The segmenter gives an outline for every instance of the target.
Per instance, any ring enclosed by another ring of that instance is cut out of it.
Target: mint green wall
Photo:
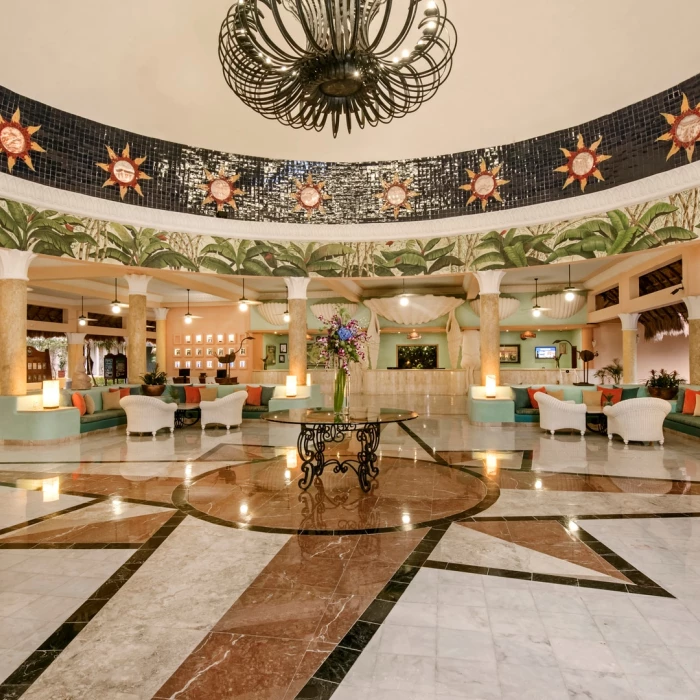
[[[269,334],[263,334],[263,341],[264,345],[263,352],[266,353],[266,349],[268,345],[275,345],[277,349],[276,357],[277,361],[276,365],[267,367],[270,370],[285,370],[289,368],[288,354],[286,354],[285,361],[284,363],[280,363],[279,358],[280,353],[279,346],[283,343],[287,344],[288,349],[288,336],[280,334],[279,335]],[[263,355],[264,360],[265,355]]]
[[[531,369],[556,369],[556,360],[535,360],[535,347],[555,345],[554,341],[558,339],[567,339],[580,350],[580,344],[581,334],[579,330],[567,331],[548,330],[546,331],[535,331],[537,336],[535,339],[525,340],[520,339],[520,331],[514,332],[501,332],[501,345],[507,345],[520,344],[521,364],[501,364],[502,369],[514,368]],[[569,353],[561,359],[561,369],[571,368],[571,348],[567,348]],[[579,362],[579,368],[583,367]]]
[[[423,333],[421,340],[412,341],[408,340],[404,334],[392,333],[381,335],[380,347],[378,363],[378,369],[383,369],[396,366],[396,349],[397,345],[438,345],[438,366],[447,369],[451,369],[447,341],[446,333]]]

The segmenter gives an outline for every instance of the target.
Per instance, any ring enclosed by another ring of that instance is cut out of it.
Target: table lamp
[[[297,396],[297,379],[295,375],[290,375],[286,377],[286,396],[290,398]]]
[[[59,380],[44,380],[42,388],[43,398],[43,409],[56,409],[59,407],[60,393],[60,384]]]
[[[497,388],[495,375],[487,375],[486,377],[485,394],[486,398],[496,398],[496,388]]]

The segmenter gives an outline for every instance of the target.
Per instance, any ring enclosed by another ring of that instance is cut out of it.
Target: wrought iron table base
[[[299,482],[299,487],[305,490],[311,486],[315,478],[321,476],[326,468],[332,468],[334,473],[346,473],[350,468],[357,474],[361,490],[368,493],[371,487],[370,480],[378,475],[379,470],[376,464],[380,433],[379,423],[353,424],[320,424],[302,424],[297,444],[298,453],[302,461],[301,469],[304,475]],[[347,434],[355,432],[361,448],[356,457],[343,460],[336,458],[326,459],[325,449],[327,445],[342,442]]]
[[[198,423],[201,417],[201,411],[198,409],[178,409],[175,414],[175,427],[179,429],[180,428],[190,427]],[[187,413],[194,413],[194,415],[188,416]]]

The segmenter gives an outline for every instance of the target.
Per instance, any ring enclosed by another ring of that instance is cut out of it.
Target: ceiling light
[[[117,289],[117,280],[115,277],[115,297],[113,301],[111,306],[111,310],[113,314],[119,314],[121,310],[120,304],[118,300]]]
[[[291,319],[290,312],[289,313],[288,295],[287,297],[285,306],[285,310],[283,314],[283,319],[284,323],[289,323]]]
[[[409,298],[407,294],[406,295],[405,284],[405,279],[402,280],[403,284],[403,291],[401,296],[400,297],[399,302],[401,306],[405,307],[409,306]]]
[[[84,299],[81,295],[81,314],[78,318],[78,325],[81,326],[86,326],[88,322],[88,321],[84,314]]]
[[[239,302],[238,307],[240,311],[244,313],[248,311],[249,306],[248,301],[245,296],[245,281],[243,278],[242,283],[243,287],[242,288],[242,296]]]
[[[575,300],[576,296],[575,292],[578,291],[571,285],[571,265],[569,265],[568,272],[568,285],[564,288],[565,295],[565,299],[567,302],[571,302]]]
[[[375,126],[405,116],[433,97],[449,75],[457,42],[455,26],[447,19],[446,0],[430,0],[421,16],[417,11],[418,0],[402,3],[350,0],[331,2],[327,0],[259,0],[231,5],[222,24],[219,36],[218,52],[227,84],[244,103],[263,116],[293,127],[321,131],[329,124],[335,138],[343,122],[349,133],[353,126]],[[416,31],[422,32],[418,51],[399,50]]]
[[[535,283],[536,287],[534,304],[532,308],[532,313],[531,311],[533,317],[538,318],[541,316],[542,310],[538,303],[538,278],[535,278]]]
[[[190,289],[187,289],[187,312],[184,317],[184,320],[185,324],[192,324],[193,321],[193,317],[190,312]]]

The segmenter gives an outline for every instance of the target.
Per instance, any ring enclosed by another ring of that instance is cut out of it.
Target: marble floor
[[[655,700],[700,698],[700,442],[669,432],[664,446],[620,443],[595,434],[550,436],[533,427],[482,428],[469,425],[463,399],[431,396],[414,401],[390,396],[353,399],[362,405],[417,409],[421,417],[403,426],[389,425],[381,432],[379,474],[366,494],[353,474],[324,474],[306,493],[297,488],[302,468],[296,452],[297,427],[246,420],[239,430],[189,428],[155,437],[125,436],[124,428],[61,445],[0,448],[0,700],[166,700],[324,700]],[[332,448],[340,455],[350,454],[355,446],[349,440]]]

